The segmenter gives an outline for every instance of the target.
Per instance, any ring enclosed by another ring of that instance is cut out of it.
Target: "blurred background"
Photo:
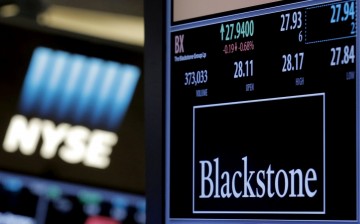
[[[144,33],[143,6],[142,0],[0,0],[0,224],[55,224],[59,223],[88,224],[144,224],[146,213],[144,123],[143,62]]]
[[[43,25],[51,26],[55,28],[78,32],[88,35],[126,43],[138,46],[142,46],[144,41],[143,3],[141,0],[93,0],[89,1],[83,0],[0,0],[0,15],[4,18],[12,17],[16,16],[34,20]]]

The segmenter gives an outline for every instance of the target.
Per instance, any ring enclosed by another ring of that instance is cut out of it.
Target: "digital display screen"
[[[302,1],[277,1],[196,17],[174,20],[173,14],[177,12],[176,3],[167,0],[165,95],[165,223],[223,223],[260,222],[348,222],[359,223],[359,125],[358,121],[359,107],[358,89],[359,85],[358,9],[360,2],[354,0],[336,1],[314,0]],[[207,9],[215,6],[209,3]]]

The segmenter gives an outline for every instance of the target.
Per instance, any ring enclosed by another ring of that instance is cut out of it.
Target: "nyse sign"
[[[18,150],[23,154],[29,156],[33,155],[38,147],[40,148],[40,155],[45,159],[52,159],[57,155],[64,161],[71,164],[83,163],[84,165],[95,168],[104,169],[108,167],[110,163],[110,157],[113,147],[116,145],[118,138],[116,134],[111,132],[100,130],[94,130],[92,131],[85,127],[81,126],[72,126],[66,123],[62,123],[56,126],[55,123],[49,120],[42,120],[38,118],[33,118],[29,120],[25,117],[21,115],[15,115],[11,120],[3,144],[4,150],[10,153],[14,153]]]
[[[73,164],[82,164],[86,166],[101,169],[107,169],[111,162],[111,155],[118,141],[118,132],[124,119],[136,88],[141,73],[137,66],[110,61],[43,47],[39,47],[34,50],[23,84],[18,105],[18,111],[10,119],[3,143],[4,151],[10,153],[20,152],[22,155],[31,156],[38,150],[41,157],[47,160],[53,159],[57,156],[66,163]]]

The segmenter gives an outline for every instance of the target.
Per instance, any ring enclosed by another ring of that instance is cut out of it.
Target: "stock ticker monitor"
[[[0,224],[50,224],[62,223],[85,224],[145,224],[145,195],[143,93],[142,49],[113,42],[40,26],[19,18],[0,20],[0,109]]]
[[[146,68],[146,98],[148,109],[147,118],[149,158],[148,174],[161,173],[163,175],[148,184],[148,224],[163,223],[167,224],[210,223],[305,223],[359,223],[359,69],[359,38],[358,33],[360,0],[311,0],[297,1],[263,0],[254,1],[168,0],[153,2],[145,6],[147,27],[146,38],[148,45],[145,50]]]

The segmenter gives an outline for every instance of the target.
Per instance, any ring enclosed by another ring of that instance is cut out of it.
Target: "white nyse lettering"
[[[33,118],[28,123],[26,117],[19,115],[15,115],[11,120],[3,143],[3,147],[5,151],[10,152],[14,152],[18,149],[25,155],[31,155],[35,152],[38,141],[39,141],[42,121],[39,119]]]
[[[23,154],[29,156],[34,154],[40,142],[40,138],[42,137],[42,144],[40,148],[40,155],[45,159],[53,159],[57,153],[62,160],[68,163],[73,164],[82,163],[86,166],[102,169],[104,169],[108,167],[110,163],[110,156],[112,152],[112,148],[117,143],[118,139],[117,135],[111,132],[100,130],[96,130],[92,131],[85,127],[81,126],[71,126],[70,124],[62,123],[56,126],[54,122],[47,120],[41,120],[37,118],[33,118],[28,121],[27,118],[21,115],[15,115],[11,120],[3,143],[3,147],[5,151],[12,153],[16,152],[18,150]]]
[[[57,150],[59,146],[62,142],[66,135],[66,134],[70,127],[70,125],[65,123],[61,124],[57,127],[55,125],[52,121],[47,120],[43,122],[43,129],[42,133],[43,139],[43,144],[40,150],[40,153],[43,158],[48,159],[52,159],[56,154]]]
[[[110,164],[110,160],[109,157],[112,152],[112,147],[116,144],[118,140],[117,135],[113,133],[100,130],[94,130],[89,141],[88,149],[84,159],[84,164],[88,166],[97,167],[106,167]]]
[[[68,136],[65,140],[65,145],[59,149],[59,156],[65,161],[69,163],[74,164],[80,163],[83,159],[86,152],[86,139],[87,141],[89,134],[90,136],[90,132],[87,128],[80,126],[75,126],[68,132]]]

